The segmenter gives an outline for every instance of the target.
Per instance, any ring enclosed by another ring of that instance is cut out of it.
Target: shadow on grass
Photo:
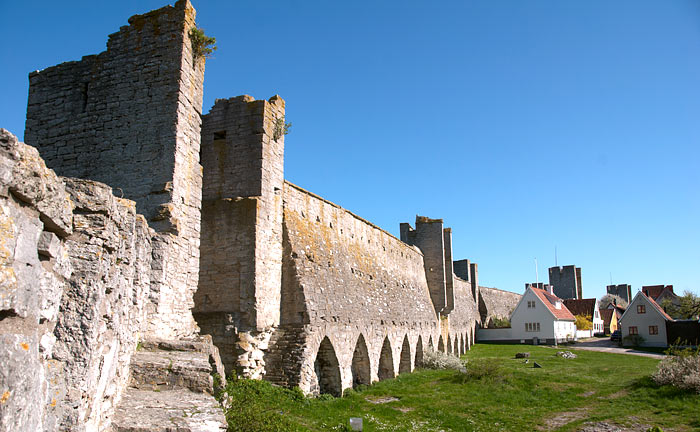
[[[672,386],[673,385],[664,385],[660,386],[653,381],[650,376],[646,376],[636,379],[631,383],[630,388],[635,390],[654,391],[657,397],[658,396],[669,399],[692,399],[698,397],[697,393],[691,390],[680,389]]]

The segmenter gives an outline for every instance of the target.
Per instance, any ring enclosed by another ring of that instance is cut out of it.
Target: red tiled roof
[[[600,315],[604,322],[604,326],[608,326],[609,327],[612,320],[613,313],[616,312],[612,309],[599,309]]]
[[[591,299],[565,299],[564,303],[571,313],[575,315],[581,315],[586,316],[589,320],[593,320],[595,304],[596,304],[596,299],[595,298]]]
[[[663,309],[660,305],[659,305],[651,298],[647,296],[647,298],[654,307],[661,313],[664,318],[668,320],[673,321],[673,318],[668,315]],[[642,294],[644,295],[643,291]]]
[[[658,298],[661,293],[667,288],[670,288],[671,292],[673,290],[672,285],[667,286],[663,285],[654,285],[652,286],[643,286],[641,290],[641,291],[649,297],[653,299],[654,299]]]
[[[563,301],[556,296],[551,294],[544,290],[530,287],[531,290],[537,295],[553,314],[557,319],[562,320],[568,320],[575,321],[575,318],[571,312],[567,308],[564,304]],[[561,308],[557,309],[554,305],[558,302],[561,302]]]

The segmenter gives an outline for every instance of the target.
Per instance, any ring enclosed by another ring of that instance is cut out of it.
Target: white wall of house
[[[483,341],[514,340],[515,338],[512,334],[512,328],[502,328],[494,329],[482,328],[478,328],[476,336],[477,340],[481,342]]]
[[[569,335],[572,339],[576,330],[573,322],[560,321],[555,318],[542,301],[531,289],[528,289],[519,303],[511,315],[510,319],[512,332],[512,339],[523,340],[531,340],[536,337],[542,340],[550,339],[565,340]],[[539,327],[535,324],[539,323]]]
[[[643,346],[663,347],[668,345],[666,331],[666,320],[663,316],[647,298],[645,295],[640,292],[635,297],[632,302],[628,307],[621,319],[620,323],[623,338],[631,334],[631,327],[636,327],[637,332],[644,340]],[[656,326],[657,334],[653,334],[652,326]],[[641,312],[639,306],[643,306],[643,312]]]
[[[593,334],[599,333],[603,333],[604,331],[604,321],[601,316],[599,310],[599,305],[597,300],[596,299],[592,324],[593,324]]]

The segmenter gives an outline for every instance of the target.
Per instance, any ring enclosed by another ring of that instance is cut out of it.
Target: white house
[[[562,300],[552,293],[529,285],[522,298],[511,314],[510,319],[511,327],[504,329],[478,329],[477,340],[484,341],[496,341],[518,343],[537,343],[552,344],[574,340],[576,331],[574,315],[567,309]]]
[[[673,320],[654,300],[640,291],[633,299],[620,319],[620,326],[623,339],[628,336],[639,335],[643,339],[642,346],[664,347],[668,346],[666,326],[667,322]]]
[[[565,299],[564,304],[574,316],[583,316],[592,323],[592,327],[587,330],[577,328],[577,338],[588,337],[594,336],[595,334],[604,333],[604,322],[600,314],[598,306],[598,301],[595,297],[588,299]]]

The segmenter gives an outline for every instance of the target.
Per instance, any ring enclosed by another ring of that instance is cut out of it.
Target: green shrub
[[[465,365],[466,367],[465,378],[472,380],[474,379],[478,380],[490,378],[491,379],[502,377],[502,370],[500,362],[493,359],[474,359],[468,361]]]
[[[490,320],[488,324],[488,328],[510,328],[511,324],[508,318],[505,318],[495,317]]]
[[[191,43],[193,55],[193,60],[196,60],[201,57],[205,58],[209,58],[213,52],[218,48],[215,45],[217,39],[205,35],[203,29],[194,27],[188,33]]]
[[[624,337],[621,341],[621,345],[626,346],[630,346],[637,347],[641,346],[644,342],[645,340],[642,336],[638,335],[629,335]]]

